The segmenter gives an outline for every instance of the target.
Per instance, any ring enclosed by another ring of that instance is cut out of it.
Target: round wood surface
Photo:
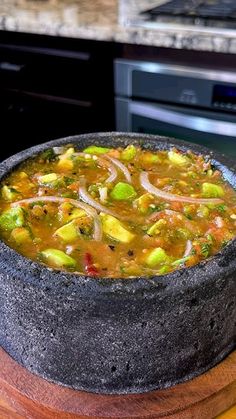
[[[73,390],[68,388],[51,383],[31,373],[14,361],[4,350],[0,348],[0,419],[87,419],[91,418],[96,419],[153,419],[171,417],[171,419],[194,418],[209,419],[213,418],[236,403],[236,351],[232,353],[221,363],[206,373],[194,379],[169,389],[154,391],[148,393],[132,395],[102,395]]]

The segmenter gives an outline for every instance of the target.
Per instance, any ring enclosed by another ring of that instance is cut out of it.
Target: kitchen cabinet
[[[0,33],[0,97],[1,135],[4,145],[1,149],[0,159],[2,159],[15,152],[38,143],[60,137],[87,132],[114,130],[113,79],[113,51],[111,45],[103,42],[50,38],[51,37],[8,33]]]

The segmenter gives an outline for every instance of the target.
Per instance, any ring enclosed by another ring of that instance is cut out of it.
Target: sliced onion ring
[[[90,159],[98,162],[98,163],[101,167],[105,167],[110,172],[110,176],[106,179],[106,182],[109,183],[114,182],[118,175],[116,168],[113,165],[103,158],[99,156],[91,154],[81,152],[79,153],[73,153],[73,155],[85,158],[86,160],[90,160]]]
[[[184,258],[189,256],[191,252],[192,248],[192,242],[189,240],[187,240],[186,245],[185,251],[183,257]]]
[[[127,182],[132,183],[131,175],[129,171],[125,165],[118,160],[114,158],[107,155],[104,156],[104,157],[109,160],[120,169],[123,173],[127,181]]]
[[[185,196],[181,196],[169,193],[166,192],[157,188],[149,182],[148,176],[148,172],[141,172],[140,177],[140,182],[142,187],[151,194],[168,201],[181,202],[200,204],[219,204],[225,201],[221,200],[223,199],[213,198],[209,199],[199,198],[194,198]]]
[[[100,212],[102,212],[111,215],[115,217],[118,217],[117,214],[110,210],[109,209],[98,202],[89,194],[86,188],[85,183],[83,180],[80,180],[79,192],[79,196],[83,201],[91,206]]]
[[[85,203],[69,198],[65,198],[54,196],[42,196],[40,197],[36,197],[25,199],[18,201],[15,202],[11,204],[12,207],[24,205],[24,204],[28,205],[32,203],[42,202],[63,203],[69,203],[75,207],[83,209],[88,215],[94,219],[94,231],[93,236],[95,241],[101,241],[102,237],[102,229],[100,220],[96,211],[88,205]]]

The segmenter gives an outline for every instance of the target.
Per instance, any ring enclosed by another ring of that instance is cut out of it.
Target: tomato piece
[[[90,253],[85,253],[84,258],[84,266],[86,274],[93,276],[97,276],[99,274],[98,270],[93,263],[93,261],[92,257]]]

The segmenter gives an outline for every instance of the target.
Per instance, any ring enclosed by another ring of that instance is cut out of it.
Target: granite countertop
[[[164,2],[164,0],[0,0],[0,30],[5,30],[28,33],[32,33],[58,36],[119,42],[173,48],[203,51],[211,51],[229,53],[236,53],[236,30],[215,29],[173,24],[160,23],[154,28],[153,24],[148,24],[143,17],[140,17],[139,12],[153,6]]]

